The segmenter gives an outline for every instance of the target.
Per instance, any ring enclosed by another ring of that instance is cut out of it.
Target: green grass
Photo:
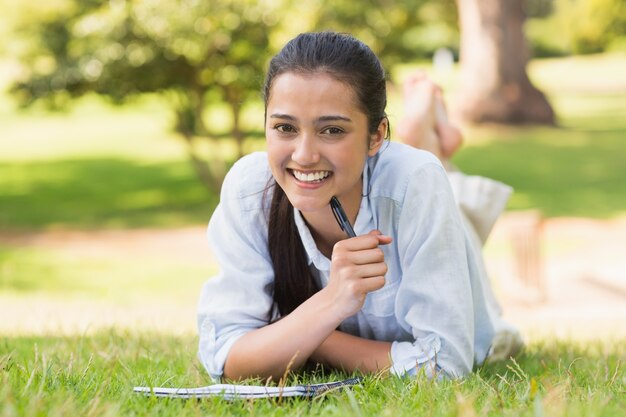
[[[216,194],[208,192],[195,178],[189,163],[185,161],[159,162],[152,163],[123,158],[103,157],[12,163],[0,163],[0,207],[0,229],[46,229],[63,227],[77,229],[147,227],[173,227],[200,223],[208,220],[218,198]]]
[[[228,402],[218,398],[193,401],[147,398],[132,393],[132,386],[199,386],[209,384],[208,378],[196,358],[196,338],[189,336],[172,337],[155,334],[120,333],[112,330],[89,336],[65,337],[29,337],[7,338],[0,342],[0,416],[81,415],[97,416],[138,415],[185,416],[208,415],[214,416],[247,415],[280,416],[314,415],[395,416],[470,416],[474,415],[507,416],[622,416],[626,401],[626,377],[624,371],[624,342],[600,342],[583,345],[564,342],[531,345],[517,361],[485,366],[464,380],[455,381],[431,382],[423,378],[404,380],[387,376],[368,376],[361,385],[347,391],[332,393],[313,401],[297,399],[283,401],[265,400]],[[288,383],[343,379],[343,374],[318,372],[304,376],[294,376]]]
[[[604,123],[596,119],[592,123],[579,120],[559,128],[494,129],[482,131],[482,139],[485,143],[466,147],[453,159],[465,172],[497,179],[513,186],[515,190],[510,201],[509,210],[537,208],[547,216],[580,216],[601,218],[622,215],[626,208],[626,165],[623,160],[626,153],[626,123],[617,119]],[[626,99],[605,98],[607,102],[626,108]]]
[[[31,294],[44,294],[48,297],[96,299],[107,300],[117,304],[140,303],[152,300],[160,300],[169,305],[173,301],[195,303],[199,294],[202,283],[209,277],[216,273],[216,267],[209,262],[194,262],[174,257],[157,257],[150,253],[122,256],[108,253],[100,254],[76,254],[70,251],[34,248],[26,246],[12,247],[0,245],[0,294],[26,295]]]

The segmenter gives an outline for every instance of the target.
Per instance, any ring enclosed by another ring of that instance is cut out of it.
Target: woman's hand
[[[378,246],[391,243],[392,238],[384,235],[378,230],[374,230],[367,234],[339,241],[335,244],[332,255],[330,277],[328,286],[324,288],[342,320],[355,314],[362,308],[367,293],[380,289],[384,286],[387,269],[383,252]]]

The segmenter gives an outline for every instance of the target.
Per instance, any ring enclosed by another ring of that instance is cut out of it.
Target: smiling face
[[[269,163],[274,177],[286,194],[293,206],[303,212],[306,218],[307,213],[327,209],[331,196],[337,196],[345,207],[359,208],[362,186],[362,173],[367,157],[376,154],[384,138],[385,121],[374,134],[369,134],[367,116],[358,108],[356,97],[351,87],[326,73],[303,74],[288,72],[277,77],[273,82],[266,110],[266,134]]]

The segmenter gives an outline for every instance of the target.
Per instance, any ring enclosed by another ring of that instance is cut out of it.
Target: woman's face
[[[384,140],[386,124],[382,123],[375,135],[369,134],[367,116],[357,107],[357,99],[351,87],[325,73],[306,74],[283,73],[274,80],[267,105],[266,134],[269,162],[274,178],[284,191],[294,207],[305,213],[320,210],[327,207],[332,196],[337,196],[343,203],[358,206],[361,197],[363,168],[367,157],[375,154]]]

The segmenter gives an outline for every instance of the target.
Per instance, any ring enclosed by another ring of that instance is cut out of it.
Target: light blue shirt
[[[394,239],[392,244],[381,246],[388,268],[385,287],[368,294],[361,310],[341,324],[340,330],[364,338],[391,342],[392,373],[399,375],[414,375],[419,368],[431,375],[441,372],[448,377],[459,377],[468,373],[487,356],[498,318],[480,259],[479,248],[473,244],[462,219],[445,171],[434,155],[397,143],[388,143],[376,156],[369,158],[363,172],[363,196],[354,229],[358,236],[377,228]],[[199,358],[212,378],[217,380],[221,377],[228,352],[237,339],[248,332],[267,325],[272,303],[273,269],[267,246],[269,204],[272,195],[271,176],[266,153],[258,152],[247,156],[238,161],[229,172],[223,184],[220,202],[209,223],[208,238],[221,269],[218,275],[204,284],[198,308]],[[328,284],[331,261],[319,251],[299,211],[295,210],[295,219],[313,274],[322,288]]]

